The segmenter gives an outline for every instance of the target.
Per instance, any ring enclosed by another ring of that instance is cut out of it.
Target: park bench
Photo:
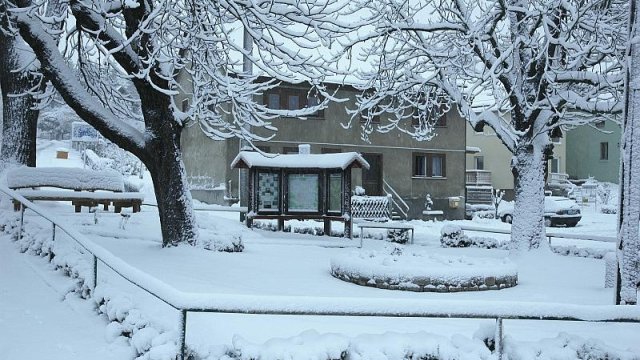
[[[356,224],[360,229],[360,248],[362,248],[363,244],[364,228],[371,228],[393,230],[407,230],[411,232],[411,236],[409,242],[412,245],[414,241],[414,226],[405,223],[391,222],[360,222]]]
[[[96,171],[87,169],[75,168],[62,168],[58,167],[40,168],[22,167],[7,171],[7,186],[29,200],[34,201],[70,201],[75,208],[75,212],[81,212],[82,206],[91,207],[102,205],[107,212],[110,205],[114,205],[114,212],[119,213],[122,208],[131,207],[133,212],[139,212],[144,198],[143,194],[136,192],[124,192],[124,182],[121,174],[113,170]],[[14,210],[20,210],[20,203],[14,201]]]

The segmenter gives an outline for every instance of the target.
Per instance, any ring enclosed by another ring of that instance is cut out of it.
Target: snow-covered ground
[[[197,211],[197,218],[202,238],[241,236],[246,248],[243,253],[220,253],[186,246],[162,249],[156,207],[143,206],[142,212],[132,215],[125,228],[121,229],[122,215],[99,211],[96,225],[94,215],[85,211],[77,215],[69,203],[42,202],[41,206],[73,226],[91,240],[107,249],[126,262],[180,290],[206,294],[279,295],[289,296],[375,298],[393,301],[399,299],[504,301],[525,301],[576,304],[612,304],[613,290],[604,288],[605,260],[563,256],[541,251],[515,260],[518,270],[518,286],[504,290],[460,293],[420,293],[377,289],[344,282],[330,275],[330,258],[358,251],[358,240],[246,229],[238,220],[238,214],[212,211]],[[48,271],[44,260],[21,255],[6,242],[0,245],[1,255],[0,288],[13,294],[0,297],[0,358],[7,354],[20,354],[25,342],[54,345],[63,344],[79,354],[86,349],[111,349],[104,354],[88,357],[71,355],[66,357],[102,359],[127,358],[122,339],[108,345],[101,334],[106,323],[86,302],[68,295],[62,302],[51,285],[59,275]],[[192,348],[203,348],[213,345],[230,345],[237,334],[248,341],[260,343],[275,337],[291,337],[309,329],[322,333],[336,333],[352,336],[363,334],[380,334],[388,332],[411,333],[422,331],[448,336],[459,333],[471,337],[480,325],[494,322],[485,320],[244,315],[190,313],[188,319],[187,344]],[[523,342],[555,337],[561,331],[587,338],[597,338],[610,345],[640,354],[640,324],[562,322],[558,321],[505,321],[505,334]],[[106,268],[99,267],[99,283],[108,283],[121,289],[149,319],[164,329],[176,330],[178,312],[125,282]],[[415,228],[415,243],[409,249],[430,254],[503,258],[509,254],[505,251],[473,248],[455,249],[439,247],[440,228],[447,222],[411,221]],[[584,208],[582,221],[576,228],[554,229],[562,232],[615,236],[615,215],[606,215]],[[68,160],[53,159],[58,144],[50,144],[39,151],[39,166],[82,166],[78,154],[72,151]],[[509,225],[494,220],[454,221],[454,223],[477,226],[508,229]],[[613,244],[572,240],[554,239],[553,245],[568,244],[613,249]],[[364,240],[364,251],[389,251],[387,242],[368,238]],[[31,358],[49,358],[46,346],[29,348],[34,354]],[[154,201],[149,178],[145,178],[145,203]],[[32,313],[45,320],[44,324],[34,323]],[[36,215],[27,212],[27,221],[37,222]],[[89,330],[79,334],[76,323]],[[24,282],[29,284],[22,290],[19,285]],[[500,235],[475,234],[499,238]],[[63,339],[51,338],[50,332]],[[310,222],[314,227],[322,224]]]

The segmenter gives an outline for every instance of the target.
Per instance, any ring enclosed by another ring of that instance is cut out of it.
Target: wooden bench
[[[363,245],[364,228],[369,228],[401,230],[411,230],[411,236],[409,242],[412,245],[414,241],[414,227],[408,224],[391,222],[379,223],[373,222],[369,223],[365,222],[361,222],[356,224],[360,229],[360,249]]]
[[[136,192],[124,192],[124,183],[121,175],[113,170],[98,171],[76,168],[33,168],[23,167],[7,171],[7,182],[9,187],[15,190],[27,199],[34,201],[70,201],[75,208],[75,212],[81,212],[82,206],[91,207],[102,205],[107,212],[110,205],[114,205],[114,212],[119,213],[124,207],[131,207],[134,212],[139,212],[144,198],[143,194]],[[14,200],[14,210],[20,210],[20,203]],[[40,189],[41,187],[54,189]]]

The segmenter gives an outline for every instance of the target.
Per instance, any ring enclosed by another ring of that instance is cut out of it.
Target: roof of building
[[[358,152],[351,152],[324,154],[271,154],[252,151],[241,151],[231,163],[231,168],[246,168],[259,167],[282,168],[330,169],[346,169],[351,166],[362,168],[369,169],[370,165]]]

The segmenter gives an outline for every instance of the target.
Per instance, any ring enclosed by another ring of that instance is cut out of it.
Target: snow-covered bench
[[[62,168],[58,167],[38,168],[23,167],[7,171],[7,184],[9,188],[16,190],[27,199],[34,201],[71,201],[77,213],[81,211],[82,206],[94,207],[102,204],[106,211],[112,203],[117,214],[122,208],[129,207],[133,208],[133,212],[139,212],[144,198],[143,194],[136,192],[124,192],[124,182],[121,174],[113,170],[96,171],[78,168]],[[14,202],[14,209],[19,210],[20,204]],[[55,189],[38,189],[42,187]]]
[[[409,243],[413,245],[414,239],[414,226],[405,223],[389,222],[384,223],[374,222],[360,222],[356,224],[360,229],[360,249],[363,246],[364,228],[371,228],[393,230],[406,230],[411,232]]]

